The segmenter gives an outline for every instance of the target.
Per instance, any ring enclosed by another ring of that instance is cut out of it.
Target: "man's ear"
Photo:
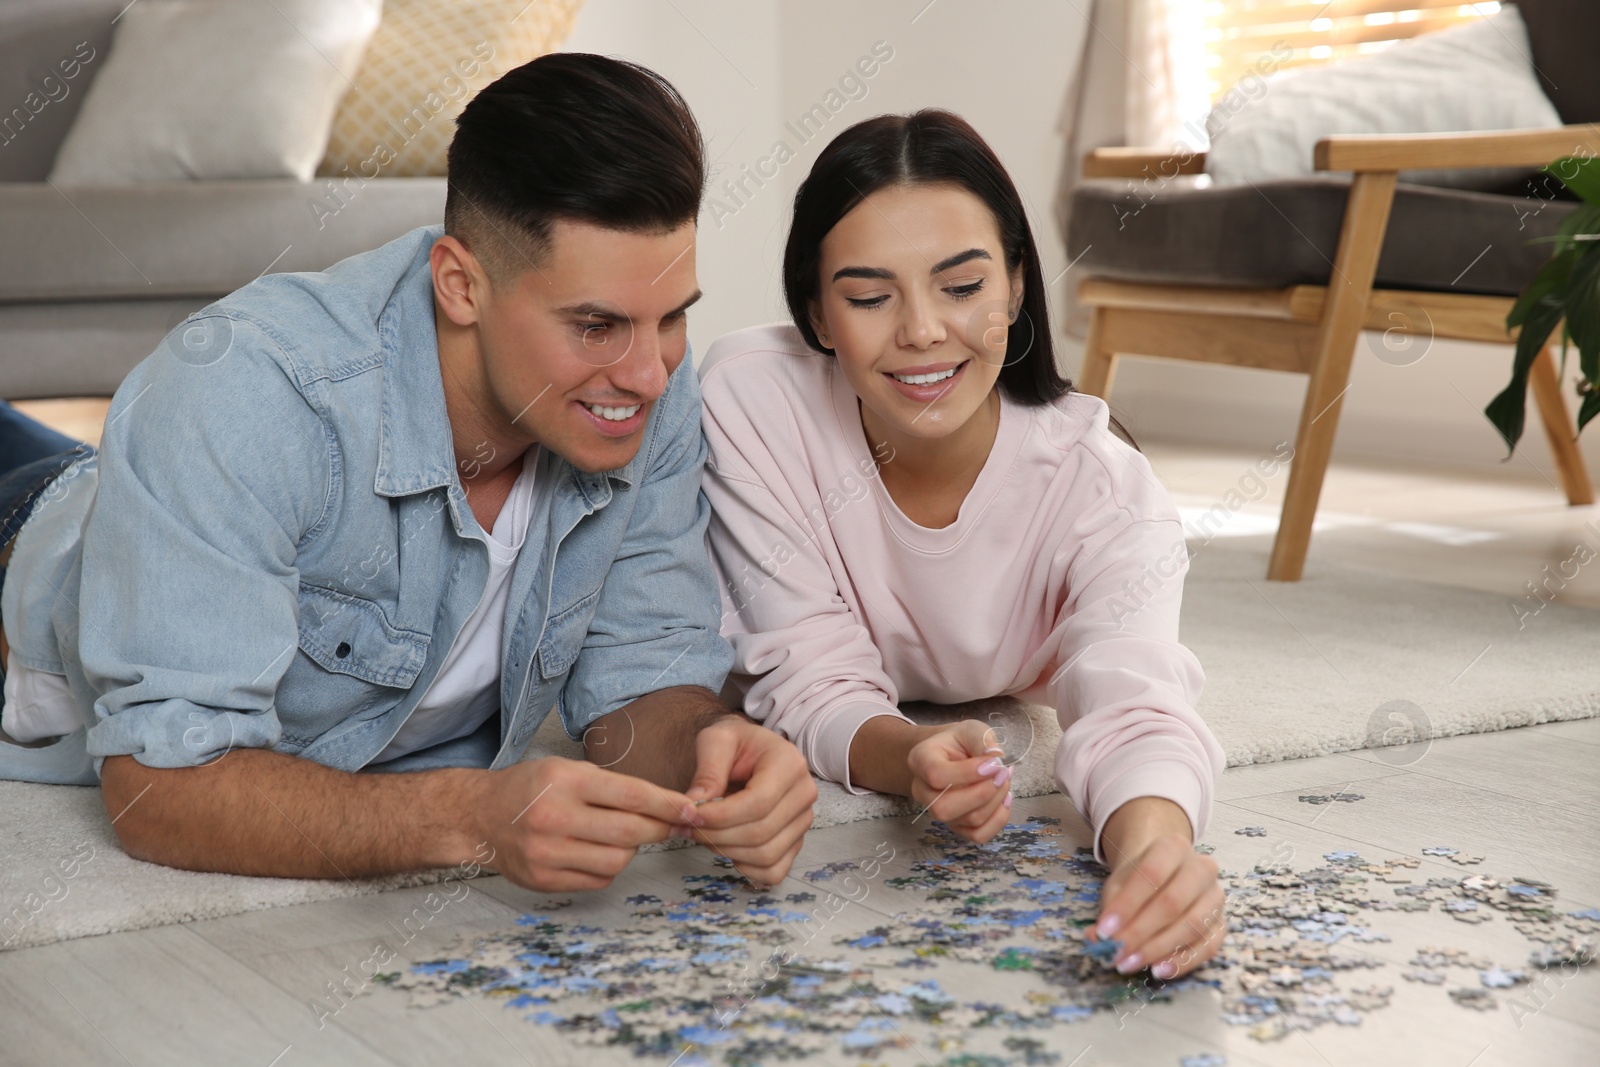
[[[486,272],[476,257],[458,238],[443,234],[430,249],[430,266],[436,302],[451,322],[459,326],[473,325],[481,319],[484,301],[491,287]]]

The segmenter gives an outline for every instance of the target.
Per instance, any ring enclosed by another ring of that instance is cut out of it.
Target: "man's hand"
[[[1218,951],[1226,934],[1225,895],[1219,883],[1217,864],[1208,856],[1194,853],[1189,819],[1178,805],[1161,797],[1139,797],[1124,804],[1108,819],[1102,832],[1102,850],[1111,862],[1111,873],[1103,886],[1101,914],[1094,930],[1096,938],[1120,938],[1123,944],[1114,961],[1124,975],[1149,966],[1154,977],[1167,980],[1202,965]]]
[[[626,867],[642,844],[660,841],[701,820],[689,798],[638,778],[609,771],[585,762],[552,757],[518,763],[482,777],[476,801],[468,808],[473,814],[477,840],[486,841],[495,852],[483,866],[501,873],[517,885],[547,893],[604,888]]]
[[[1003,829],[1012,807],[1012,795],[1007,786],[1013,774],[1012,767],[1004,763],[1004,753],[992,728],[977,720],[966,720],[941,729],[919,741],[909,751],[906,762],[912,776],[911,797],[932,815],[958,834],[982,845]]]
[[[706,801],[697,810],[704,824],[693,832],[694,839],[733,861],[736,870],[751,881],[772,886],[785,877],[802,846],[804,834],[811,825],[817,789],[801,751],[776,732],[739,715],[730,714],[701,729],[695,739],[696,770],[687,794],[688,799]]]

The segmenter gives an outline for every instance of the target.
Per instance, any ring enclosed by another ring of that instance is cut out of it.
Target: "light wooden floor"
[[[110,402],[108,398],[89,397],[17,401],[11,402],[17,410],[64,434],[97,446]]]
[[[1355,564],[1421,580],[1481,589],[1519,599],[1527,595],[1529,582],[1553,592],[1557,603],[1600,608],[1600,506],[1568,507],[1561,490],[1518,456],[1506,468],[1458,470],[1417,466],[1333,463],[1325,481],[1307,561],[1307,575],[1314,574],[1320,559]],[[1264,551],[1270,548],[1288,477],[1287,467],[1259,483],[1249,479],[1257,461],[1272,454],[1142,440],[1143,450],[1189,522],[1224,504],[1231,489],[1254,499],[1236,510],[1218,536],[1255,538]],[[1574,554],[1581,542],[1588,550]]]
[[[545,1065],[644,1062],[570,1045],[486,1001],[459,1000],[431,1010],[409,1010],[401,993],[379,988],[362,995],[319,1031],[310,1003],[419,904],[423,890],[287,908],[0,954],[0,1064],[406,1064]],[[1378,751],[1227,770],[1207,840],[1224,869],[1247,870],[1259,861],[1288,856],[1298,870],[1315,866],[1326,851],[1352,848],[1374,859],[1446,844],[1488,857],[1475,869],[1425,857],[1419,872],[1459,877],[1467,871],[1538,878],[1558,886],[1563,909],[1600,906],[1600,721],[1590,720],[1436,741],[1416,762],[1395,766]],[[1267,1046],[1220,1022],[1217,995],[1195,990],[1120,1019],[1107,1015],[1046,1033],[1063,1066],[1176,1064],[1179,1056],[1222,1051],[1230,1064],[1464,1066],[1592,1064],[1600,1043],[1600,974],[1591,968],[1563,986],[1531,1018],[1459,1008],[1438,988],[1400,980],[1404,962],[1422,945],[1454,946],[1520,967],[1531,946],[1502,919],[1471,926],[1438,913],[1390,913],[1373,923],[1394,941],[1361,946],[1388,965],[1366,975],[1395,989],[1393,1003],[1355,1027],[1326,1027]],[[1307,574],[1324,558],[1518,596],[1585,537],[1600,551],[1598,508],[1570,509],[1536,476],[1463,477],[1435,471],[1336,466],[1329,477]],[[478,881],[407,946],[403,959],[425,959],[466,933],[503,931],[538,898],[495,877]],[[1146,442],[1145,451],[1181,506],[1198,515],[1239,484],[1256,455]],[[642,856],[610,891],[581,899],[564,917],[614,923],[626,915],[628,894],[681,892],[680,875],[711,868],[706,852],[690,851]],[[884,839],[906,854],[919,834],[903,820],[882,820],[813,832],[795,869],[868,855]],[[1223,536],[1269,537],[1286,476],[1280,471],[1261,500],[1239,509]],[[841,934],[913,904],[915,899],[879,885],[838,919]],[[1599,559],[1561,589],[1562,602],[1600,607]],[[1086,832],[1062,797],[1019,801],[1016,811],[1059,816],[1087,842]],[[1360,791],[1366,800],[1315,807],[1297,801],[1302,792]],[[1240,837],[1232,831],[1248,824],[1267,827],[1267,838]],[[943,1056],[918,1048],[910,1062],[934,1066]],[[975,991],[993,976],[974,972]]]

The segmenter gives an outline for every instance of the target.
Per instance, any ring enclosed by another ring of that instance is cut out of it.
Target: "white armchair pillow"
[[[1217,104],[1206,121],[1211,141],[1205,169],[1217,185],[1311,176],[1315,142],[1335,134],[1435,133],[1557,127],[1563,124],[1554,106],[1544,94],[1533,71],[1527,31],[1515,6],[1507,6],[1494,16],[1403,42],[1376,54],[1278,74],[1234,89]],[[1403,181],[1491,190],[1528,172],[1528,167],[1503,170],[1415,171],[1400,174]]]

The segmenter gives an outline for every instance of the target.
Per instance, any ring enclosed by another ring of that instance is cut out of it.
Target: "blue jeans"
[[[0,546],[9,543],[26,520],[34,500],[53,478],[80,456],[94,451],[91,446],[60,433],[19,412],[7,402],[0,400]],[[0,583],[5,571],[0,568]]]
[[[18,411],[8,403],[0,399],[0,549],[9,544],[28,517],[38,496],[55,477],[81,456],[94,451],[93,447],[49,428]],[[7,665],[0,659],[0,684],[4,678]],[[5,580],[5,567],[0,565],[0,587]],[[4,703],[4,690],[0,688],[0,708]]]

